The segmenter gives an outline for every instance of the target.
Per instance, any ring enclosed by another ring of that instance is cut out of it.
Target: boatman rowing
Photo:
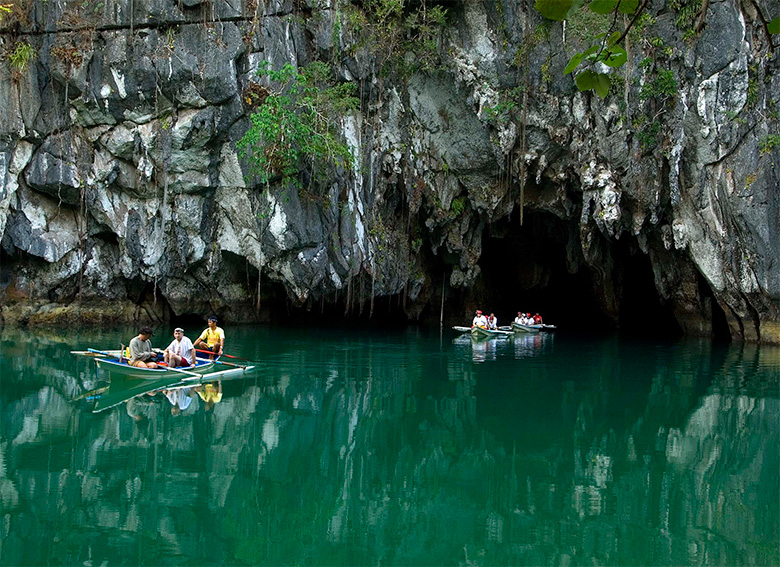
[[[199,348],[210,351],[218,356],[221,355],[224,347],[225,337],[223,329],[217,326],[217,317],[213,315],[208,318],[208,326],[194,343],[195,348]]]

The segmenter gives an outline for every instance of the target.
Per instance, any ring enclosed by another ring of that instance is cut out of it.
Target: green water
[[[572,337],[562,332],[480,344],[448,332],[227,327],[228,353],[259,361],[258,371],[242,380],[223,381],[223,400],[209,409],[197,398],[178,416],[163,396],[148,397],[95,414],[90,400],[72,400],[105,384],[92,361],[68,354],[71,349],[116,348],[134,334],[132,329],[72,332],[2,330],[0,334],[0,564],[5,565],[611,565],[777,565],[779,540],[780,350],[766,347],[713,345],[705,341],[645,342],[608,337]],[[169,342],[171,329],[161,329],[152,342],[161,348]]]

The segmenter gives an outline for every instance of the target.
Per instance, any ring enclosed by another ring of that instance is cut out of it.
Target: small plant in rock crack
[[[28,42],[21,42],[16,44],[15,48],[8,56],[13,73],[16,78],[19,78],[29,67],[32,62],[37,56],[35,49]]]

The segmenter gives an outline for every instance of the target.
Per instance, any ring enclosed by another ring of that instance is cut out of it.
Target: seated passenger
[[[152,328],[145,326],[139,330],[139,334],[130,341],[129,348],[129,357],[128,364],[135,367],[144,368],[158,368],[158,366],[154,361],[156,355],[153,353],[150,338],[153,334]]]
[[[192,343],[189,338],[185,336],[182,328],[176,328],[174,331],[174,339],[164,352],[164,359],[168,366],[173,368],[184,366],[195,366],[196,362],[196,354]]]

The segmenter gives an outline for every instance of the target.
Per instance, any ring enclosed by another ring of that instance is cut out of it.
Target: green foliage
[[[515,87],[515,88],[504,90],[499,92],[499,102],[494,106],[484,108],[485,117],[489,120],[496,120],[503,117],[506,117],[516,109],[521,107],[522,96],[524,91],[524,87]]]
[[[561,21],[566,18],[573,5],[573,0],[536,0],[535,5],[538,12],[545,18],[556,21]]]
[[[638,63],[638,67],[641,69],[649,72],[652,68],[654,63],[652,57],[645,57]]]
[[[643,101],[655,98],[666,100],[676,95],[678,85],[672,70],[660,70],[652,81],[645,83],[642,87],[639,94],[639,99]]]
[[[413,54],[415,63],[421,70],[430,71],[435,69],[438,59],[439,47],[441,31],[446,23],[446,10],[440,6],[434,6],[424,10],[420,9],[408,15],[404,21],[403,30],[406,38],[404,51]]]
[[[636,20],[629,32],[628,36],[633,43],[639,41],[645,31],[656,23],[656,19],[644,11]]]
[[[735,122],[735,123],[744,125],[748,122],[745,118],[739,116],[739,112],[728,110],[725,114],[728,119]]]
[[[313,63],[298,71],[290,63],[276,71],[270,70],[269,63],[265,63],[257,73],[279,85],[276,91],[270,92],[250,118],[252,125],[237,144],[242,156],[248,160],[254,173],[258,174],[264,183],[275,177],[297,181],[302,167],[306,162],[316,171],[321,172],[329,167],[352,167],[353,157],[348,145],[340,139],[336,129],[337,120],[343,115],[355,111],[359,105],[359,100],[355,97],[356,87],[353,83],[334,83],[331,78],[329,65],[319,62]]]
[[[780,34],[780,17],[777,17],[770,21],[767,26],[768,30],[770,34]]]
[[[755,106],[759,98],[759,88],[757,75],[758,69],[756,65],[751,65],[749,68],[749,74],[746,104],[749,108]]]
[[[566,33],[568,37],[580,42],[585,42],[590,43],[595,35],[608,32],[611,22],[609,16],[601,15],[586,9],[572,11],[566,21]]]
[[[551,65],[551,58],[549,55],[546,62],[542,64],[540,68],[542,85],[547,86],[551,83],[552,79],[550,67]]]
[[[37,54],[34,48],[28,42],[18,42],[15,48],[9,55],[9,59],[11,67],[15,74],[20,75],[24,73],[28,68],[31,62],[36,58]]]
[[[0,4],[0,22],[2,21],[3,17],[5,14],[9,14],[12,12],[13,4]]]
[[[418,71],[430,72],[437,69],[440,61],[441,37],[447,18],[446,9],[438,5],[429,6],[426,0],[416,3],[414,9],[410,9],[407,2],[403,0],[365,0],[362,4],[362,10],[350,2],[345,6],[343,21],[339,20],[339,34],[342,27],[348,40],[345,50],[354,56],[359,49],[368,49],[378,63],[380,78],[396,72],[406,76]]]
[[[593,90],[602,99],[606,97],[609,92],[610,84],[609,75],[595,72],[589,69],[587,69],[578,74],[575,78],[575,82],[579,90],[582,91]]]
[[[642,123],[641,119],[638,124],[634,124],[636,128],[638,126],[636,135],[641,147],[644,151],[650,150],[656,147],[658,143],[658,135],[660,132],[661,125],[658,121],[646,122]]]
[[[769,135],[760,141],[759,146],[760,151],[761,155],[766,154],[777,148],[780,148],[780,134],[772,134],[774,135]]]
[[[458,217],[462,213],[465,208],[466,203],[467,199],[465,196],[462,196],[452,200],[450,212],[452,217]]]
[[[689,40],[693,39],[696,33],[695,28],[696,21],[702,6],[702,0],[669,0],[669,7],[677,12],[677,16],[675,21],[678,28],[684,32],[684,39]]]
[[[619,14],[634,15],[639,8],[639,0],[592,0],[586,5],[589,12],[606,18],[607,29],[593,36],[594,42],[586,49],[573,55],[564,69],[565,74],[574,73],[582,64],[586,67],[575,76],[575,83],[580,91],[592,90],[601,98],[607,97],[610,87],[610,73],[604,73],[597,70],[599,63],[611,68],[619,68],[627,62],[627,51],[620,45],[627,30],[620,31],[616,29]],[[553,20],[573,19],[585,9],[583,0],[536,0],[536,6],[542,15]],[[587,33],[592,34],[597,28],[586,25]]]

